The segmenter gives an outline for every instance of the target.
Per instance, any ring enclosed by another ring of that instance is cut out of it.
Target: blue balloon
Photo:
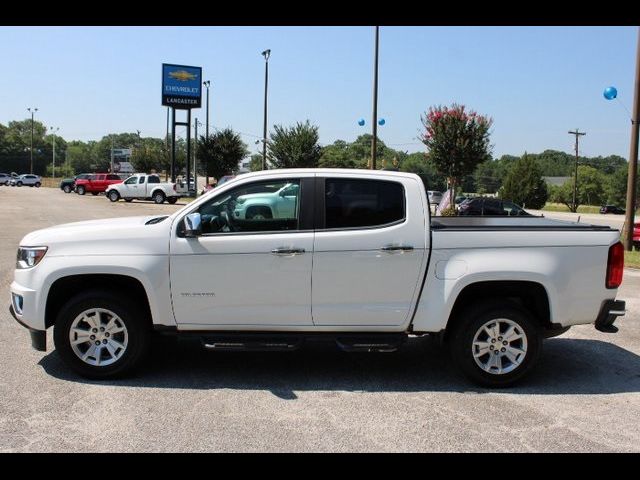
[[[361,118],[361,119],[358,120],[359,127],[360,126],[364,126],[365,124],[365,120]]]
[[[609,87],[608,87],[604,90],[603,95],[605,99],[610,100],[615,99],[617,96],[617,90],[615,87],[611,86]]]
[[[385,124],[386,123],[384,118],[383,118],[379,120],[378,123],[381,126]]]

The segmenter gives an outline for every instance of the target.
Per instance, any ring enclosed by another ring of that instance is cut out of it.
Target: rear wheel
[[[38,188],[42,185],[41,184],[40,182],[36,182],[35,185],[36,188]]]
[[[89,291],[75,297],[66,303],[58,314],[54,328],[54,341],[56,349],[64,362],[82,376],[97,379],[122,376],[132,371],[143,359],[149,348],[151,332],[148,317],[134,303],[118,297],[112,293],[100,291]]]
[[[99,193],[100,192],[91,192],[93,196],[97,196]]]
[[[73,190],[72,189],[70,185],[66,185],[63,187],[63,191],[68,194],[69,193]]]
[[[112,202],[117,202],[120,198],[120,197],[119,193],[115,190],[111,190],[108,195],[109,200]]]
[[[169,197],[167,200],[169,204],[175,204],[177,202],[178,198],[179,197]]]
[[[164,203],[165,199],[166,198],[164,193],[160,190],[155,192],[154,193],[152,197],[153,201],[157,204],[161,204]]]
[[[21,187],[23,185],[22,181],[18,181],[17,184],[18,187]]]
[[[514,304],[506,304],[500,301],[496,301],[475,305],[464,312],[455,326],[450,338],[450,346],[453,359],[467,378],[480,385],[487,387],[507,387],[518,381],[533,369],[538,360],[542,346],[541,330],[529,312]]]
[[[83,186],[77,186],[76,190],[77,194],[81,195],[85,195],[86,191],[86,188]]]

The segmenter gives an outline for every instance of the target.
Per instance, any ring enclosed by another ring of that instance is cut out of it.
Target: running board
[[[291,351],[299,349],[305,342],[334,342],[342,350],[348,352],[394,352],[403,344],[407,337],[406,333],[390,334],[368,334],[320,333],[311,334],[307,333],[257,333],[235,332],[233,333],[221,333],[200,335],[200,339],[204,347],[209,350],[226,351]]]

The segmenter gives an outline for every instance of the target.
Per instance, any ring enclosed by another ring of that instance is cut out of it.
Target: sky
[[[270,48],[268,109],[270,129],[275,123],[288,126],[307,119],[319,126],[320,144],[327,145],[338,139],[353,141],[358,135],[371,132],[373,77],[374,27],[150,27],[0,27],[0,123],[29,118],[27,107],[37,107],[36,119],[58,131],[66,140],[98,140],[105,134],[140,131],[142,137],[165,137],[167,108],[161,105],[161,63],[202,66],[204,79],[210,80],[210,129],[230,127],[241,133],[252,153],[259,152],[263,125],[264,78],[263,50]],[[391,148],[410,152],[425,151],[418,139],[421,129],[421,116],[430,106],[460,103],[493,119],[491,139],[493,155],[535,153],[550,149],[573,152],[575,138],[567,132],[576,128],[588,133],[580,139],[580,155],[592,156],[616,154],[628,159],[638,27],[402,27],[380,26],[378,118],[385,118],[385,125],[378,127],[378,136]],[[601,93],[607,85],[618,88],[618,100],[606,101]],[[192,116],[205,123],[204,96],[202,109],[192,110]],[[186,121],[186,113],[178,112],[178,121]],[[358,119],[365,118],[365,127],[358,126]]]

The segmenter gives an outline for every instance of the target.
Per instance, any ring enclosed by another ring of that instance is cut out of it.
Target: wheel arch
[[[541,283],[530,281],[489,280],[472,283],[464,287],[458,295],[448,317],[445,332],[445,341],[457,324],[463,312],[472,305],[484,302],[505,301],[505,304],[517,305],[530,313],[543,330],[549,330],[554,327],[551,321],[551,312],[548,292]]]
[[[151,311],[149,298],[143,283],[138,279],[128,275],[112,274],[76,274],[62,277],[54,281],[49,290],[47,296],[45,311],[45,328],[53,326],[60,309],[72,298],[82,291],[101,289],[114,293],[125,295],[128,300],[138,301],[145,312],[149,321],[153,323],[153,315]]]

